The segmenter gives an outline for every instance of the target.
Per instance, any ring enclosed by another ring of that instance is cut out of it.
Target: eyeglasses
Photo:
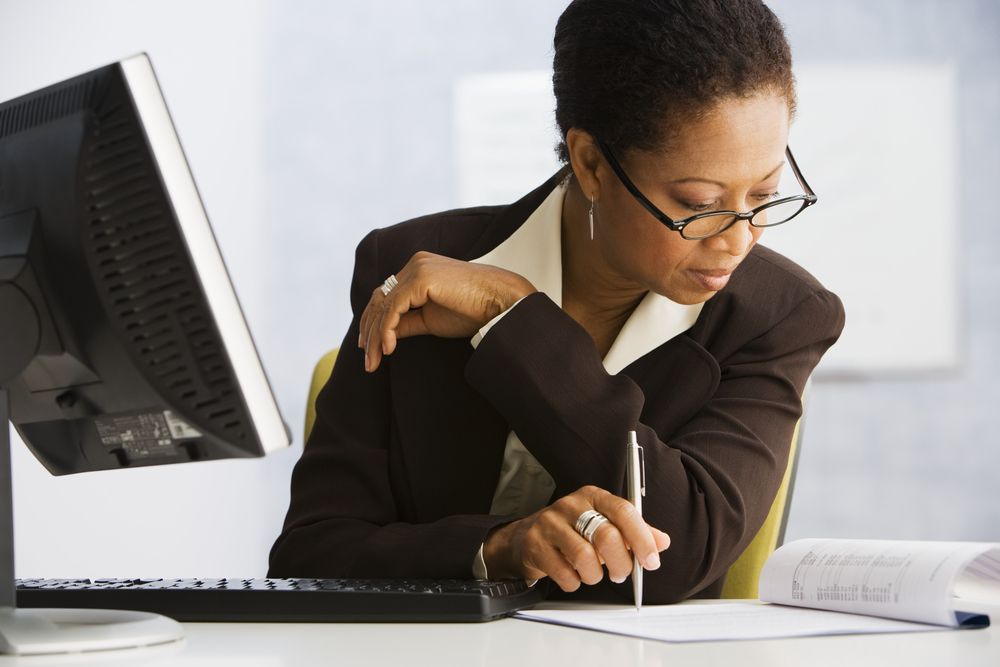
[[[650,200],[645,197],[624,171],[608,145],[598,140],[598,146],[614,172],[633,197],[652,215],[669,229],[679,232],[683,238],[690,240],[699,240],[722,233],[741,220],[746,220],[754,227],[771,227],[786,223],[817,202],[818,198],[803,177],[791,152],[790,148],[786,147],[785,154],[799,184],[806,194],[781,198],[768,202],[749,211],[741,212],[726,210],[717,210],[701,213],[675,221],[656,207]]]

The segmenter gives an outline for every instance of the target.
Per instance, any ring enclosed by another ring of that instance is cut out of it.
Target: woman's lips
[[[687,272],[694,282],[707,291],[718,291],[724,288],[728,282],[732,272],[732,269],[722,269],[696,270],[692,269]]]

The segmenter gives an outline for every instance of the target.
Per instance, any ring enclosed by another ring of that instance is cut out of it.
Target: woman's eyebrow
[[[687,177],[670,181],[670,184],[680,184],[692,182],[701,182],[716,185],[724,189],[727,187],[724,183],[710,179],[698,177]],[[786,162],[782,161],[765,176],[758,181],[758,182],[766,180],[771,177],[783,167]]]

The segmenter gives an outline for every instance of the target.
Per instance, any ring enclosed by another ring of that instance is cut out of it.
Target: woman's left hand
[[[536,291],[530,281],[520,275],[494,266],[471,263],[420,251],[395,275],[398,283],[386,296],[380,286],[375,288],[360,320],[358,347],[365,349],[365,370],[372,373],[378,368],[383,355],[392,354],[399,338],[428,334],[444,337],[470,337],[485,324],[525,296]]]
[[[501,526],[489,533],[483,545],[483,558],[490,577],[498,579],[519,578],[529,581],[549,576],[563,591],[574,592],[581,584],[594,585],[603,580],[605,565],[612,582],[621,583],[632,573],[634,554],[646,570],[653,570],[660,567],[659,553],[671,545],[667,534],[646,523],[632,503],[596,486],[584,486],[530,515]],[[598,525],[590,541],[579,533],[575,524],[587,510],[595,510],[607,521]]]

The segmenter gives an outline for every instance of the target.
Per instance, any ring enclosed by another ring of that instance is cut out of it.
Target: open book
[[[766,602],[867,615],[955,627],[988,623],[986,619],[963,608],[963,601],[995,601],[1000,605],[1000,544],[963,542],[935,542],[833,539],[803,539],[784,545],[772,554],[765,564],[759,580],[760,599]]]
[[[665,641],[704,641],[771,638],[818,635],[923,631],[951,627],[988,627],[989,619],[970,610],[993,606],[1000,610],[1000,544],[983,543],[808,539],[792,542],[775,551],[765,564],[759,580],[760,601],[721,601],[710,604],[644,606],[639,615],[632,609],[557,605],[518,612],[520,618]]]

